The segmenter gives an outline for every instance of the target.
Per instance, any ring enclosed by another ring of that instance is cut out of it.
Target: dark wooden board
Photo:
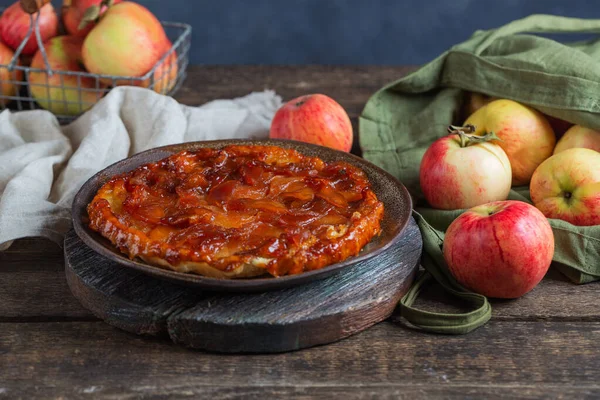
[[[101,322],[79,322],[3,324],[0,340],[0,387],[8,398],[107,398],[208,398],[212,399],[255,398],[261,399],[300,398],[404,398],[408,399],[451,398],[489,399],[494,398],[596,398],[600,392],[600,358],[600,322],[557,323],[537,321],[494,321],[466,336],[429,335],[404,328],[391,321],[385,321],[362,333],[330,345],[281,354],[261,355],[228,355],[190,351],[163,340],[145,338],[117,330]]]
[[[325,279],[286,289],[261,293],[234,294],[203,291],[152,277],[138,271],[126,268],[94,252],[72,231],[65,238],[65,266],[67,281],[73,294],[85,307],[110,324],[133,333],[169,337],[175,342],[189,347],[221,352],[284,352],[334,342],[363,330],[389,317],[403,294],[408,290],[417,269],[422,247],[421,237],[415,221],[411,217],[400,241],[382,253]]]

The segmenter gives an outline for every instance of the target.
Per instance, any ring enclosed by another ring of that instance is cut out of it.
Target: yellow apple
[[[87,70],[91,73],[127,77],[138,77],[143,76],[152,69],[170,48],[170,43],[160,21],[145,7],[132,1],[123,1],[108,8],[102,16],[99,21],[85,38],[82,49],[82,59]],[[131,81],[127,79],[116,82],[120,84],[129,85]],[[104,82],[109,85],[113,84],[111,79],[105,78]]]
[[[81,65],[81,53],[83,38],[72,36],[58,36],[51,39],[44,44],[50,66],[55,72],[51,77],[44,71],[46,67],[41,52],[37,52],[32,60],[31,67],[38,71],[29,73],[29,84],[32,95],[40,106],[56,114],[63,115],[78,115],[93,106],[103,95],[104,85],[98,84],[93,77],[70,75],[65,74],[65,71],[78,72],[86,72]]]
[[[525,185],[529,183],[532,175],[536,168],[546,159],[551,156],[556,142],[556,138],[551,126],[543,114],[531,108],[511,100],[501,99],[490,102],[479,109],[465,120],[465,125],[470,124],[476,127],[475,134],[482,135],[489,132],[493,132],[502,140],[498,143],[506,153],[510,161],[512,170],[512,182],[513,186]]]
[[[579,125],[575,125],[570,128],[558,142],[554,150],[554,154],[556,154],[570,148],[586,148],[600,152],[600,132]]]
[[[563,151],[549,158],[538,167],[533,175],[530,186],[531,199],[536,207],[548,218],[562,219],[575,225],[585,226],[600,225],[600,153],[589,149],[581,148],[571,148]]]

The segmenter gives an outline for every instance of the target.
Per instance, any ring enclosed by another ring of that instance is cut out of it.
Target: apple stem
[[[449,125],[448,130],[451,134],[455,131],[462,131],[465,133],[474,133],[476,129],[475,125],[469,124],[468,124],[464,126]]]
[[[460,139],[461,145],[463,148],[473,144],[489,142],[489,141],[496,140],[503,141],[495,133],[491,131],[482,136],[474,134],[476,130],[476,126],[469,124],[463,126],[459,126],[449,125],[448,130],[449,134],[458,134]]]
[[[102,9],[105,5],[108,8],[114,4],[114,0],[103,0],[97,5],[93,5],[86,9],[83,16],[81,21],[78,27],[80,30],[85,28],[88,24],[93,22],[97,22],[101,15],[100,16]]]
[[[299,101],[298,100],[295,104],[296,107],[300,107],[302,105],[306,102],[306,98],[305,97],[301,98]]]

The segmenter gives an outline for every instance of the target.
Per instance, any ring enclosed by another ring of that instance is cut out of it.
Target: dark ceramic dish
[[[97,173],[84,184],[75,197],[72,209],[72,216],[75,231],[85,244],[101,255],[125,267],[132,268],[152,276],[209,290],[251,292],[279,289],[302,284],[327,277],[344,269],[350,268],[367,259],[376,256],[399,241],[411,215],[412,203],[408,192],[404,186],[387,172],[356,156],[324,147],[293,141],[271,140],[220,140],[216,141],[193,142],[161,147],[142,152],[118,162]],[[306,155],[319,157],[325,161],[346,161],[359,167],[366,173],[379,200],[383,202],[385,208],[384,217],[381,224],[382,232],[363,248],[359,255],[321,269],[300,274],[276,278],[272,277],[265,277],[242,279],[219,279],[172,271],[149,265],[137,259],[131,260],[120,252],[106,239],[88,227],[89,220],[86,209],[99,188],[113,176],[132,170],[143,164],[154,162],[184,150],[193,150],[206,147],[219,148],[229,145],[274,145],[286,148],[292,148]]]

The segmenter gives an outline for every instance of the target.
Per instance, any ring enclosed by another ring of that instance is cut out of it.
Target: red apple
[[[475,133],[483,135],[487,132],[493,132],[503,140],[499,144],[506,153],[511,163],[513,184],[515,186],[528,184],[535,169],[546,159],[551,156],[556,142],[554,131],[542,113],[529,107],[510,100],[501,99],[493,101],[480,108],[466,120],[465,124],[471,124],[477,127]]]
[[[83,61],[88,71],[92,73],[130,77],[140,77],[147,73],[164,55],[170,47],[170,43],[160,22],[148,9],[136,3],[125,1],[110,7],[101,18],[85,39],[83,47]],[[115,84],[131,84],[130,79]],[[111,80],[106,80],[106,84],[112,84]]]
[[[158,65],[154,73],[154,83],[153,90],[158,93],[167,94],[176,84],[178,73],[178,63],[176,50],[174,51]]]
[[[554,150],[554,155],[569,148],[586,148],[600,152],[600,131],[598,131],[578,125],[574,125],[570,129],[566,131],[564,135],[558,142]]]
[[[536,170],[531,180],[530,191],[531,198],[536,207],[541,210],[546,217],[564,220],[572,224],[581,226],[600,225],[600,153],[587,148],[572,148],[560,152],[543,162]]]
[[[88,109],[102,97],[103,92],[96,89],[96,79],[89,77],[80,77],[62,74],[58,72],[50,76],[45,72],[30,72],[29,77],[29,83],[32,95],[41,106],[56,114],[65,115],[77,115]],[[50,66],[53,71],[63,71],[86,72],[81,66],[82,59],[81,54],[83,38],[72,36],[59,36],[46,41],[45,48]],[[31,68],[46,69],[41,52],[37,52],[32,61]],[[105,88],[103,85],[99,85],[99,89]]]
[[[271,124],[270,133],[271,138],[295,140],[320,145],[347,152],[351,150],[353,138],[353,129],[348,115],[341,105],[328,96],[320,94],[314,94],[298,97],[288,102],[277,111]]]
[[[561,138],[567,130],[573,126],[574,124],[564,120],[544,114],[548,121],[552,127],[557,137],[557,138]]]
[[[6,8],[0,17],[0,39],[15,51],[25,38],[30,26],[30,15],[22,9],[19,0]],[[52,4],[48,3],[42,6],[39,13],[34,14],[34,18],[38,17],[40,34],[43,42],[44,42],[58,34],[59,19],[54,10]],[[38,50],[38,46],[35,35],[33,31],[21,53],[22,55],[32,55]]]
[[[99,6],[102,0],[64,0],[62,13],[63,23],[68,34],[75,36],[84,37],[90,32],[95,25],[95,22],[90,22],[83,28],[79,30],[79,25],[81,24],[85,11],[90,7],[95,6]],[[102,15],[108,7],[102,5],[99,15]],[[114,4],[121,2],[121,0],[114,0]]]
[[[13,71],[9,71],[7,67],[14,55],[14,51],[0,41],[0,65],[5,65],[0,68],[0,95],[5,96],[12,97],[16,96],[21,86],[18,82],[23,82],[23,71],[19,69],[14,69]],[[13,100],[2,98],[0,100],[0,105],[4,107]],[[19,61],[16,65],[20,65]]]
[[[554,251],[554,238],[550,224],[541,212],[530,204],[517,201],[499,201],[475,207],[462,214],[451,223],[445,235],[443,253],[451,273],[461,285],[485,296],[497,298],[517,298],[532,290],[542,279],[550,266]]]
[[[462,143],[458,133],[437,139],[427,150],[422,159],[420,169],[420,185],[425,198],[432,207],[440,209],[463,209],[497,200],[506,200],[511,187],[511,166],[506,154],[499,145],[492,142],[469,144],[468,142]]]
[[[155,69],[152,80],[150,78],[140,82],[135,80],[129,83],[134,85],[148,88],[153,83],[152,89],[156,92],[162,94],[167,94],[176,84],[178,73],[178,63],[176,51],[173,51],[170,55],[165,58]],[[171,45],[169,41],[169,48]]]

